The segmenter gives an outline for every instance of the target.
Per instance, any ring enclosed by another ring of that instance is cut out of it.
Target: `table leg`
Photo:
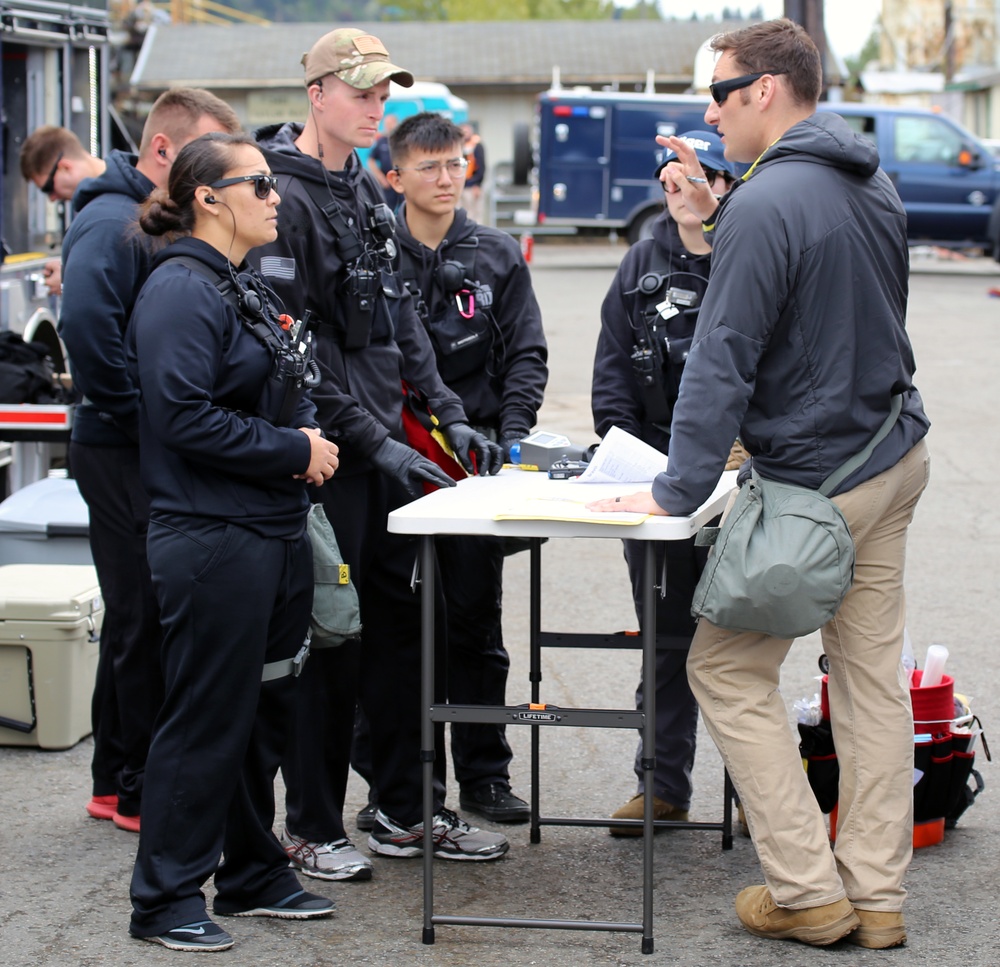
[[[655,562],[655,543],[647,540],[644,544],[643,582],[643,703],[643,756],[642,763],[645,794],[644,798],[643,855],[643,915],[642,954],[653,953],[653,921],[654,775],[656,743],[656,595],[658,590]]]
[[[530,547],[529,620],[530,686],[531,702],[537,705],[540,701],[540,684],[542,679],[541,662],[541,540],[532,538]],[[530,820],[529,841],[533,844],[540,844],[540,726],[531,725],[531,759]]]
[[[433,767],[435,751],[434,726],[431,716],[431,707],[434,702],[434,653],[435,645],[434,622],[434,537],[424,536],[420,538],[419,553],[421,608],[421,756],[423,774],[422,805],[424,829],[423,848],[423,888],[424,914],[422,942],[429,945],[434,943],[433,906],[433,797],[434,784]]]

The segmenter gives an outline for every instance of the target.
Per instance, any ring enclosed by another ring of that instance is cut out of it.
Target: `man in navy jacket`
[[[63,297],[58,330],[67,348],[74,385],[83,397],[75,412],[69,451],[70,469],[89,508],[91,549],[106,607],[93,705],[93,796],[86,809],[93,818],[111,819],[122,828],[138,832],[143,771],[153,722],[162,694],[159,615],[151,585],[145,545],[150,503],[139,478],[138,435],[138,389],[126,369],[124,338],[131,311],[151,268],[151,254],[135,224],[139,205],[155,187],[165,187],[173,160],[184,145],[207,131],[239,131],[239,119],[228,105],[205,90],[178,88],[164,94],[155,102],[145,124],[138,156],[111,151],[104,174],[82,182],[74,196],[75,216],[63,244]]]

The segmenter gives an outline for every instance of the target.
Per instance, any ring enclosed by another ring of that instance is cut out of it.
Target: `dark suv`
[[[824,102],[818,107],[842,115],[854,129],[872,139],[878,148],[882,167],[893,181],[907,212],[909,236],[912,242],[923,241],[953,247],[964,245],[982,247],[1000,261],[1000,159],[979,139],[944,114],[913,108],[902,108],[852,103]]]

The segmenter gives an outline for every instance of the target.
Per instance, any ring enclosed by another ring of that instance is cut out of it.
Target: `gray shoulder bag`
[[[704,617],[719,627],[789,639],[813,633],[834,616],[853,582],[855,551],[849,527],[839,507],[827,496],[839,483],[865,463],[896,422],[902,405],[902,395],[895,395],[889,416],[864,450],[847,461],[815,490],[765,479],[752,470],[750,479],[744,483],[720,528],[702,528],[697,543],[714,545],[694,594],[691,612],[696,618]]]
[[[334,531],[321,504],[312,504],[307,521],[307,530],[312,548],[314,572],[314,595],[310,626],[312,649],[318,649],[339,646],[345,642],[360,637],[361,631],[359,600],[355,586],[351,580],[349,565],[344,562]]]

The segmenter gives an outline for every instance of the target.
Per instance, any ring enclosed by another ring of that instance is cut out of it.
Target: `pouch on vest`
[[[355,586],[351,580],[349,565],[344,562],[334,531],[321,504],[312,504],[307,521],[307,531],[312,545],[315,587],[310,625],[311,635],[311,647],[315,649],[339,646],[345,642],[360,637],[361,629],[359,600]]]
[[[470,318],[464,318],[460,313],[453,297],[448,300],[446,309],[435,318],[427,320],[426,327],[434,346],[438,371],[443,381],[448,384],[466,376],[484,371],[492,348],[492,336],[488,319],[477,309]]]

